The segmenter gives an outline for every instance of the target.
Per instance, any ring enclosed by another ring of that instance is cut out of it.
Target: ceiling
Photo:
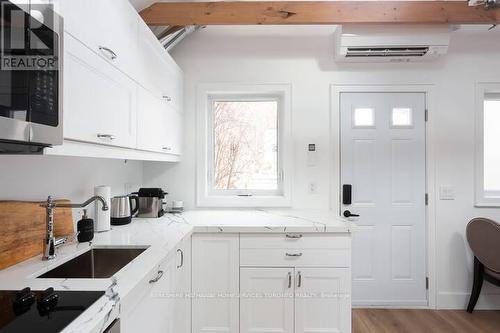
[[[139,11],[147,7],[156,2],[159,2],[156,0],[129,0],[131,4],[135,7],[137,11]]]

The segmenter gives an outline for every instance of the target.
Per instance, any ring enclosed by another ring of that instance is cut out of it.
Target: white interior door
[[[427,305],[425,251],[425,93],[342,93],[340,99],[341,135],[341,209],[344,216],[349,212],[360,216],[351,218],[356,220],[358,226],[353,234],[352,251],[353,305]],[[348,185],[352,185],[349,203]]]

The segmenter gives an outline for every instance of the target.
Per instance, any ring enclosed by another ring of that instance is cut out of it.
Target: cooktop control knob
[[[47,315],[56,308],[58,302],[59,296],[55,293],[53,288],[47,288],[42,294],[37,304],[37,308],[41,316],[43,316]]]
[[[29,310],[31,306],[35,301],[35,296],[34,294],[29,287],[28,287],[16,293],[16,297],[13,301],[13,309],[16,316],[17,316],[21,315]]]

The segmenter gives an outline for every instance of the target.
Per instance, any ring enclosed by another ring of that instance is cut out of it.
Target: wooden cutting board
[[[46,231],[46,209],[40,206],[41,202],[5,201],[0,201],[0,270],[42,253],[44,240]],[[55,208],[54,213],[54,230],[55,236],[64,236],[73,234],[74,230],[73,225],[72,212],[70,208]],[[67,200],[59,200],[55,202],[70,202]]]

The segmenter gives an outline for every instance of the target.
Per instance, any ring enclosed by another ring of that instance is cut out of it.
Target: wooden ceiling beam
[[[223,2],[158,2],[143,10],[140,14],[147,24],[154,26],[161,25],[181,26],[192,25],[255,25],[310,24],[384,24],[389,23],[412,24],[493,24],[500,23],[500,9],[485,10],[482,6],[469,7],[466,1],[237,1]]]

